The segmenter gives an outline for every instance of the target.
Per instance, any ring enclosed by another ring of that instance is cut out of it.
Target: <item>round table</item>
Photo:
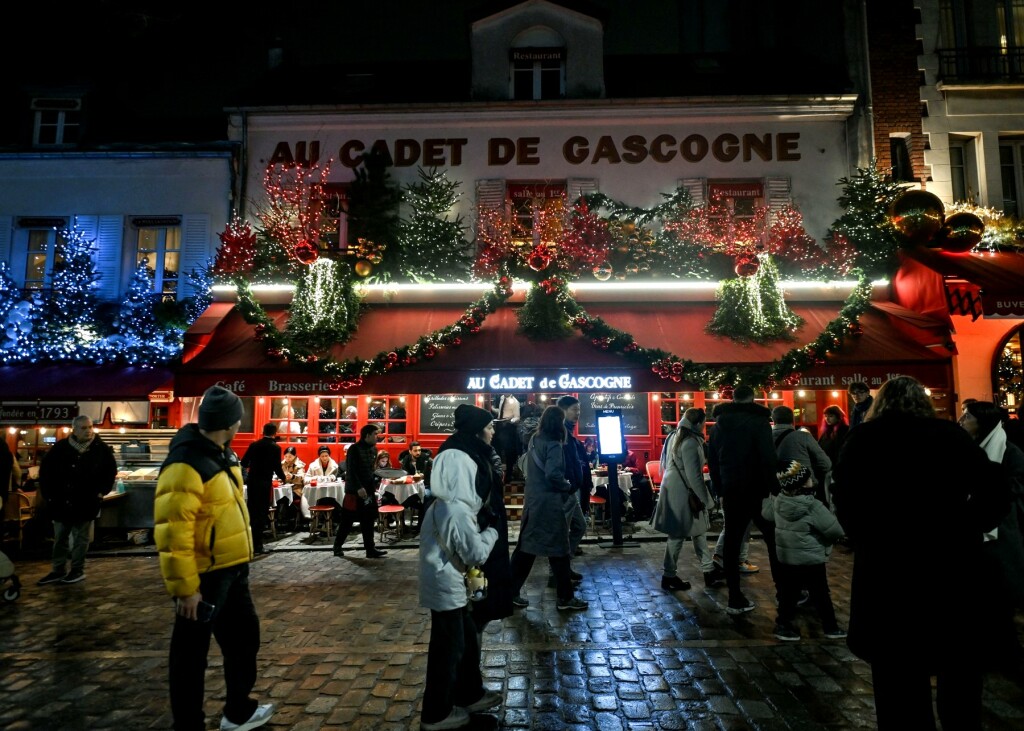
[[[415,495],[419,495],[422,498],[425,494],[425,484],[422,480],[414,482],[403,482],[405,481],[394,482],[385,479],[381,481],[381,491],[392,493],[400,504],[403,504],[406,500]]]
[[[620,489],[624,494],[628,502],[630,495],[630,491],[632,487],[632,477],[631,473],[625,472],[618,472],[618,484]],[[604,485],[608,485],[609,481],[607,474],[599,475],[592,473],[592,478],[595,489],[590,494],[596,494],[596,487]]]

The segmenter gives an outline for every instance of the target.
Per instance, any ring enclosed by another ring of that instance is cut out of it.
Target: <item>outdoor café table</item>
[[[394,495],[399,504],[403,504],[406,500],[415,495],[419,495],[422,498],[425,494],[425,484],[423,481],[409,482],[403,480],[393,481],[385,479],[381,481],[381,490],[385,492],[389,492]]]
[[[632,487],[632,474],[628,472],[618,472],[618,484],[620,489],[624,494],[628,502],[630,495],[630,491]],[[604,485],[608,485],[609,481],[607,474],[597,474],[592,471],[592,478],[595,490],[592,491],[592,495],[596,493],[596,487]]]

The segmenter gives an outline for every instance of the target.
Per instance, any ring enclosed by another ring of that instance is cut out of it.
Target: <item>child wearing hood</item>
[[[795,460],[780,461],[777,476],[782,490],[777,494],[764,499],[762,513],[764,518],[775,523],[775,537],[780,573],[778,580],[779,602],[774,637],[784,641],[800,641],[801,635],[793,624],[802,589],[806,589],[817,610],[822,623],[824,636],[831,639],[845,638],[847,633],[838,626],[827,580],[826,566],[832,547],[845,533],[835,516],[815,495],[809,467]]]
[[[431,489],[433,499],[424,516],[420,536],[420,605],[431,610],[431,629],[421,721],[422,731],[459,728],[469,724],[469,713],[486,710],[501,703],[501,695],[484,689],[480,667],[480,640],[468,604],[464,575],[465,569],[485,563],[498,539],[495,527],[480,528],[477,516],[484,504],[477,482],[491,484],[490,457],[493,428],[491,412],[469,404],[462,404],[455,409],[455,433],[442,446],[434,461]]]

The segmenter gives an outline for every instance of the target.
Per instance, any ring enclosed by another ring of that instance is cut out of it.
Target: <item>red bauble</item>
[[[547,247],[542,245],[538,245],[531,252],[527,260],[528,266],[535,271],[541,271],[547,268],[551,261],[551,254]]]
[[[755,255],[747,254],[741,254],[736,257],[735,262],[734,270],[738,277],[749,277],[753,276],[758,272],[760,265],[759,259]]]
[[[313,264],[319,257],[319,250],[315,245],[306,240],[302,240],[293,247],[293,255],[298,261],[307,266]]]

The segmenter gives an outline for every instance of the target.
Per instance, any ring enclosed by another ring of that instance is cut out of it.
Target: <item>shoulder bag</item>
[[[669,450],[669,457],[683,481],[688,493],[687,498],[692,517],[696,519],[699,514],[707,508],[703,502],[689,486],[686,482],[686,475],[685,470],[681,469],[675,459],[674,450]],[[689,438],[689,435],[681,432],[678,438],[683,439]]]

